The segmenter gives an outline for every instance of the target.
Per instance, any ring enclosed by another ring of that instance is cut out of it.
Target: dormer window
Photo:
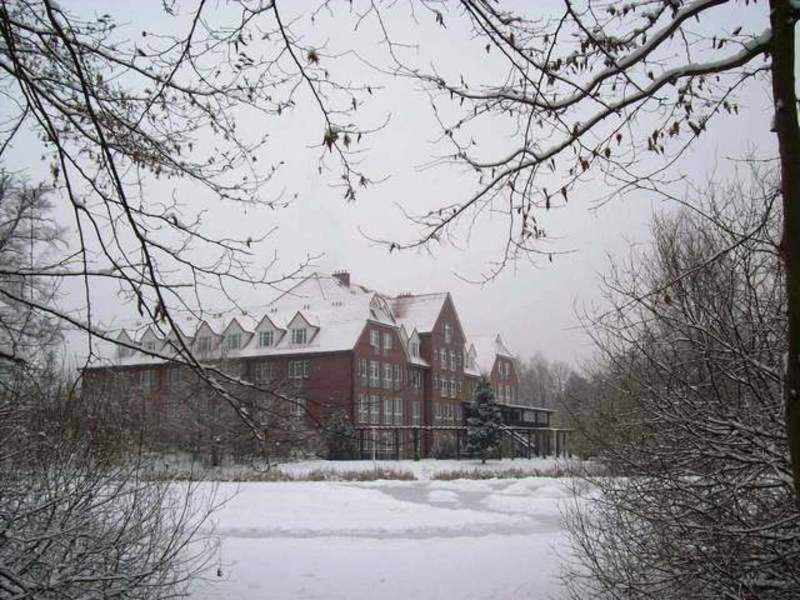
[[[274,331],[259,331],[258,343],[259,347],[269,347],[274,345]]]
[[[210,336],[200,336],[197,341],[197,352],[203,354],[211,352],[211,340]]]
[[[444,333],[445,343],[451,343],[452,339],[453,330],[452,329],[452,325],[449,323],[445,323],[444,326]]]
[[[228,334],[225,338],[225,348],[228,350],[238,350],[241,346],[241,332],[235,332]]]
[[[156,352],[155,351],[155,342],[146,342],[143,347],[144,347],[145,351],[152,353]]]
[[[393,339],[391,334],[387,332],[383,332],[383,347],[385,351],[388,351],[392,349],[393,345]]]
[[[410,351],[412,355],[413,356],[418,357],[419,355],[419,343],[417,342],[412,342],[410,345]]]
[[[298,345],[307,344],[307,330],[304,328],[297,328],[291,330],[292,340],[292,344]]]

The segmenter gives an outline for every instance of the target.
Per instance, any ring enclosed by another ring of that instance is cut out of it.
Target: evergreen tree
[[[494,391],[485,378],[478,384],[467,423],[467,450],[472,454],[479,454],[484,464],[486,460],[486,454],[488,450],[497,446],[500,442],[502,423],[502,418],[500,410],[495,402]]]

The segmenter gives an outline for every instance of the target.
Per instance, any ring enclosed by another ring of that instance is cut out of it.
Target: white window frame
[[[384,351],[391,351],[393,347],[393,337],[390,332],[383,332],[383,347]]]
[[[380,331],[376,329],[370,329],[370,345],[376,349],[380,349]]]
[[[370,387],[380,387],[380,363],[374,360],[370,360],[369,363],[370,372],[369,375],[369,383]]]
[[[181,385],[183,378],[182,367],[174,366],[169,369],[168,374],[168,384],[172,386]]]
[[[306,414],[306,399],[301,397],[297,397],[292,399],[291,408],[291,415],[295,417],[304,417]]]
[[[291,331],[291,340],[293,345],[302,345],[307,344],[308,335],[306,328],[293,328]]]
[[[254,378],[256,382],[264,382],[269,381],[272,377],[272,368],[273,366],[271,362],[259,362],[254,365],[253,374],[254,372]]]
[[[236,350],[240,349],[241,345],[241,332],[237,331],[229,334],[225,336],[225,346],[226,350]]]
[[[259,347],[270,347],[274,345],[275,336],[273,330],[269,330],[265,331],[259,331],[258,344]]]
[[[370,411],[369,398],[366,394],[360,393],[358,399],[358,422],[362,424],[369,424]]]
[[[383,363],[382,375],[383,377],[383,389],[392,389],[393,385],[393,367],[391,363]]]
[[[389,396],[385,396],[383,400],[383,424],[388,425],[393,424],[394,416],[394,404],[393,399]]]
[[[140,372],[140,383],[141,387],[148,390],[152,389],[156,387],[156,375],[154,369],[145,369]]]
[[[206,354],[211,352],[212,347],[212,343],[211,336],[206,336],[198,337],[198,346],[197,350],[199,354]]]
[[[417,426],[421,426],[421,404],[419,400],[412,400],[412,425]]]
[[[359,358],[358,361],[358,376],[361,381],[362,385],[367,385],[369,376],[369,365],[367,359]]]
[[[380,396],[375,394],[369,395],[370,413],[370,423],[376,425],[380,423],[380,404],[381,400]]]
[[[310,360],[290,360],[288,366],[288,376],[292,379],[304,379],[309,377],[310,371]]]

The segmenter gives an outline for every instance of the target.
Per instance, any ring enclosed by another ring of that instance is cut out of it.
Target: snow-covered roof
[[[202,356],[206,358],[228,358],[329,352],[351,350],[368,322],[380,323],[400,330],[401,324],[396,320],[392,306],[393,299],[358,284],[345,285],[335,277],[314,273],[277,297],[258,313],[238,309],[224,312],[209,312],[183,317],[177,314],[173,317],[180,328],[194,343],[195,351],[199,345],[198,338],[212,335],[211,351]],[[117,364],[124,365],[143,364],[164,362],[174,355],[174,350],[166,342],[155,349],[163,358],[154,357],[138,352],[117,358]],[[243,347],[231,350],[222,341],[223,333],[235,331],[235,322],[246,335],[242,337]],[[293,344],[289,326],[305,325],[309,327],[306,344]],[[279,330],[271,346],[261,348],[256,330],[266,330],[274,328]],[[414,357],[415,364],[428,366],[424,360]],[[408,324],[405,329],[412,331],[419,328]],[[401,331],[401,339],[406,340],[406,336]]]
[[[514,360],[514,356],[502,339],[501,334],[494,336],[476,336],[469,339],[467,343],[467,348],[468,366],[471,374],[478,374],[489,375],[493,369],[497,356],[501,356],[509,359]]]
[[[420,333],[428,333],[432,330],[447,298],[447,292],[415,295],[402,295],[391,299],[391,307],[398,322],[406,326],[407,331],[415,329]]]

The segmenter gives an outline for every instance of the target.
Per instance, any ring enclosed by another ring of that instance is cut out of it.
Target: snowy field
[[[558,597],[559,553],[565,553],[565,537],[560,524],[560,505],[571,496],[564,479],[532,477],[521,479],[435,481],[313,482],[253,482],[220,484],[218,495],[232,497],[214,516],[215,530],[220,539],[222,578],[196,583],[191,597],[204,600],[265,598],[336,599],[374,598],[401,599],[533,599]]]

